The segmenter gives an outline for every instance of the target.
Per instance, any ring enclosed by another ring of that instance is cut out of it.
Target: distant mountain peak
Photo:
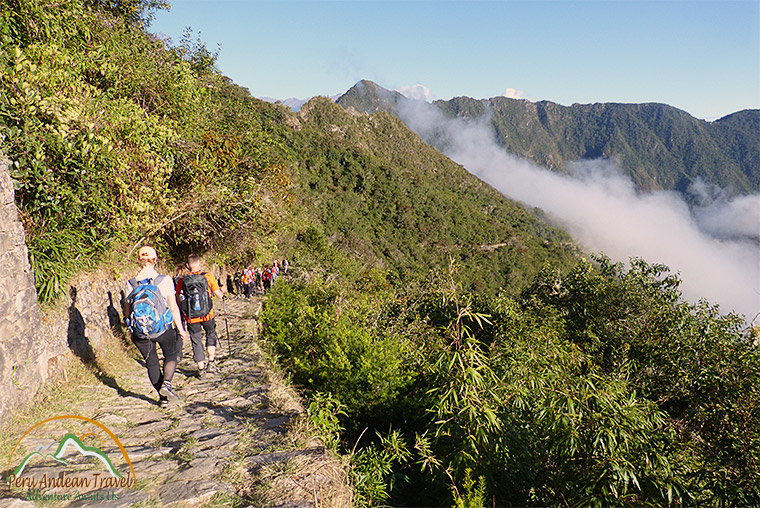
[[[338,98],[335,102],[345,108],[352,107],[362,112],[368,113],[385,112],[398,116],[398,112],[397,107],[400,102],[412,100],[398,92],[386,89],[374,82],[369,80],[361,80],[345,93]]]
[[[259,97],[259,99],[270,103],[277,104],[281,104],[287,107],[294,112],[299,112],[302,106],[315,97],[312,96],[305,99],[300,99],[293,97],[285,99],[280,99],[269,97]],[[328,98],[334,102],[342,95],[338,94],[330,97]]]

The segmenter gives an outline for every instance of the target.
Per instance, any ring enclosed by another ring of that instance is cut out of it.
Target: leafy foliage
[[[758,352],[734,315],[722,316],[705,304],[692,306],[681,301],[678,279],[664,267],[633,259],[627,269],[602,257],[593,264],[583,261],[566,273],[546,267],[520,296],[476,296],[461,289],[456,269],[419,286],[406,284],[393,292],[377,289],[354,293],[350,279],[329,291],[318,280],[280,288],[264,315],[267,336],[275,343],[284,364],[309,375],[296,377],[307,389],[330,386],[332,397],[354,407],[344,415],[343,450],[357,457],[372,457],[374,478],[384,478],[389,499],[379,485],[358,478],[359,498],[377,502],[445,504],[446,492],[453,489],[455,503],[480,503],[492,497],[497,504],[607,506],[694,504],[719,506],[756,503],[760,495],[756,485],[759,444]],[[374,319],[352,317],[351,321],[378,336],[391,335],[401,346],[392,356],[382,346],[375,352],[336,336],[347,332],[336,316],[369,299]],[[397,455],[381,455],[377,440],[357,445],[359,429],[379,433],[388,428],[403,429],[403,442],[414,444]],[[340,381],[348,372],[322,362],[335,347],[312,347],[322,332],[348,356],[360,382],[348,385]],[[398,382],[387,392],[362,382],[364,370],[373,367]],[[318,363],[329,372],[329,380],[310,370]],[[483,487],[475,487],[472,477],[483,478]],[[291,319],[305,312],[316,319]],[[355,460],[360,472],[368,463]],[[285,336],[293,341],[283,347]]]
[[[291,372],[295,382],[320,392],[341,393],[340,401],[345,406],[347,414],[354,417],[360,413],[372,413],[383,407],[396,396],[398,391],[410,378],[403,365],[404,354],[403,347],[394,337],[373,333],[373,323],[380,319],[370,302],[357,303],[347,301],[336,284],[314,282],[308,285],[281,285],[273,291],[263,317],[267,325],[267,334],[269,342]]]
[[[11,174],[27,232],[30,254],[41,300],[50,301],[62,293],[67,278],[106,253],[113,245],[147,240],[177,251],[235,245],[229,238],[258,228],[270,233],[292,201],[287,189],[291,184],[283,145],[264,131],[251,97],[233,95],[234,87],[213,71],[216,54],[210,54],[199,41],[173,53],[143,30],[151,12],[165,3],[142,0],[95,2],[80,0],[60,4],[44,1],[13,1],[15,9],[2,11],[0,30],[4,42],[0,60],[0,138],[12,164]],[[216,117],[225,117],[231,109],[248,114],[238,114],[239,128],[256,132],[245,144]],[[250,144],[260,139],[268,140],[252,151]]]
[[[628,272],[602,258],[599,273],[594,273],[588,265],[582,265],[563,281],[554,280],[551,293],[542,290],[542,298],[558,308],[566,309],[566,338],[593,352],[600,367],[607,371],[627,365],[634,389],[659,406],[688,445],[688,456],[696,452],[700,464],[691,480],[717,500],[737,500],[742,504],[752,504],[759,493],[752,483],[756,477],[745,464],[757,463],[758,437],[754,432],[746,433],[747,429],[760,424],[756,386],[754,382],[760,374],[757,346],[745,338],[742,329],[745,323],[735,315],[721,316],[717,309],[704,302],[695,307],[682,303],[677,288],[680,282],[675,276],[667,275],[665,267],[649,265],[641,260],[633,260]]]
[[[475,480],[471,478],[471,470],[469,469],[465,472],[465,477],[463,481],[464,495],[461,495],[453,488],[454,502],[454,508],[483,508],[485,505],[485,494],[486,494],[484,478],[481,475],[476,487]]]

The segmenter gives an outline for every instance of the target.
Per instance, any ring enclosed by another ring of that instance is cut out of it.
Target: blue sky
[[[187,26],[213,51],[221,45],[218,66],[222,73],[257,97],[294,98],[342,94],[361,79],[371,79],[385,88],[426,95],[428,100],[465,96],[483,98],[503,95],[537,101],[546,100],[563,104],[605,102],[659,102],[678,107],[698,118],[712,120],[743,109],[760,109],[760,0],[668,0],[646,1],[603,0],[380,1],[171,0],[172,10],[158,12],[149,30],[167,36],[176,44]]]

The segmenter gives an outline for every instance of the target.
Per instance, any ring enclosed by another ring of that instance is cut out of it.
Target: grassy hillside
[[[602,158],[614,160],[630,175],[639,188],[646,190],[663,189],[685,192],[691,183],[700,179],[741,194],[756,192],[760,187],[760,132],[757,128],[760,118],[760,110],[742,111],[713,122],[696,119],[685,112],[664,104],[629,104],[601,103],[566,107],[547,101],[535,102],[498,97],[480,100],[464,97],[449,100],[438,100],[433,103],[451,118],[475,119],[486,117],[492,125],[496,140],[509,152],[528,159],[551,169],[562,171],[568,161]],[[374,83],[362,81],[337,100],[339,104],[366,112],[385,111],[397,115],[397,103],[408,100],[399,94],[385,90]]]

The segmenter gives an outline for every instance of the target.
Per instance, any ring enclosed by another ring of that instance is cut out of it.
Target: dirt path
[[[115,379],[101,376],[100,383],[84,387],[86,394],[76,409],[77,414],[89,416],[116,434],[133,465],[136,487],[101,489],[102,496],[93,495],[90,499],[44,502],[44,506],[106,506],[110,508],[136,506],[257,506],[298,507],[351,506],[343,470],[338,460],[304,430],[301,416],[303,409],[293,392],[277,380],[268,369],[256,342],[257,316],[263,303],[261,299],[239,300],[227,299],[229,343],[224,319],[220,314],[216,321],[220,342],[217,354],[218,374],[198,378],[189,343],[184,343],[184,354],[172,384],[183,403],[164,409],[158,407],[143,362],[136,360]],[[51,478],[59,475],[54,466],[42,462],[27,469],[26,475],[39,477],[48,471]],[[40,501],[0,498],[0,508],[42,506]],[[114,442],[102,449],[109,457],[120,452]],[[3,485],[2,495],[8,496],[8,490]]]

